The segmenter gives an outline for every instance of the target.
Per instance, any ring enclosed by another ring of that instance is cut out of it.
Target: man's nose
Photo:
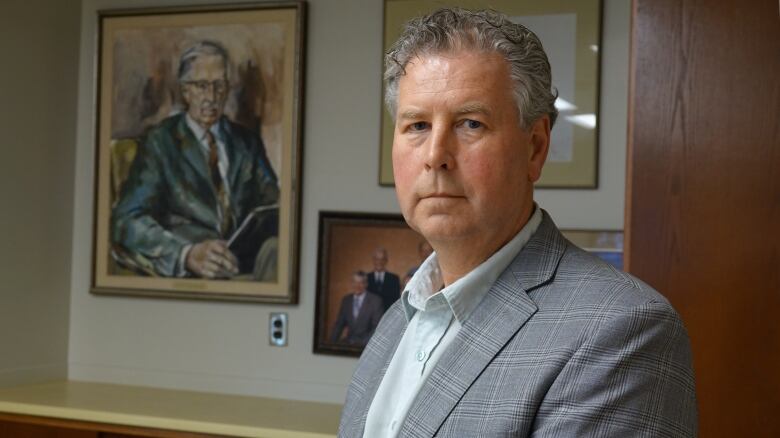
[[[217,87],[215,83],[211,82],[210,82],[206,88],[206,89],[203,95],[206,101],[210,102],[214,102],[216,100],[217,96]]]
[[[425,159],[425,166],[426,170],[453,170],[455,163],[453,153],[456,146],[453,132],[444,124],[439,126],[433,126],[432,130],[427,142],[427,149]]]

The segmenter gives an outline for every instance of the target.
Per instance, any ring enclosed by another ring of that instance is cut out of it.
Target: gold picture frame
[[[539,188],[596,188],[598,184],[598,123],[601,22],[601,0],[559,0],[541,1],[519,0],[384,0],[384,49],[385,53],[399,36],[406,21],[445,6],[472,9],[493,9],[504,13],[526,26],[537,34],[543,43],[552,67],[553,85],[559,90],[559,99],[556,103],[560,114],[553,130],[549,155],[540,180],[534,185]],[[383,104],[380,145],[379,184],[383,186],[394,186],[392,167],[392,146],[394,125],[391,117]]]
[[[301,188],[301,130],[305,2],[289,2],[98,11],[95,194],[92,293],[287,303],[297,302],[299,227]],[[229,269],[211,257],[217,252],[234,261]],[[208,241],[215,245],[210,251],[200,251]],[[217,79],[206,76],[216,70]]]

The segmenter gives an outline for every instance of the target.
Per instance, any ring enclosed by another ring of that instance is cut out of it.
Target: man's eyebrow
[[[464,105],[458,108],[455,112],[455,114],[460,115],[479,113],[487,116],[491,114],[490,108],[479,102],[472,102]]]
[[[418,119],[422,118],[425,114],[425,112],[423,111],[413,109],[409,109],[401,112],[398,114],[398,118],[401,119]]]
[[[488,116],[492,113],[487,106],[479,102],[471,102],[460,107],[455,110],[454,114],[458,115],[473,114],[477,113]],[[398,119],[417,119],[424,118],[427,114],[425,111],[413,109],[410,109],[399,112]]]

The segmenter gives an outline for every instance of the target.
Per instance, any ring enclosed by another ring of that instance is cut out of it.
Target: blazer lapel
[[[356,324],[357,320],[359,320],[361,315],[359,311],[357,317],[355,317],[353,309],[354,308],[355,298],[354,294],[353,293],[350,297],[348,305],[348,313],[347,317],[349,322],[350,327]]]
[[[388,368],[407,326],[406,318],[402,307],[402,303],[398,302],[388,310],[380,325],[388,324],[387,326],[376,330],[364,352],[361,361],[371,365],[367,368],[370,374],[365,377],[365,385],[354,407],[359,410],[359,414],[350,416],[357,422],[351,430],[360,432],[355,436],[362,436],[365,427],[368,411],[378,388]],[[353,378],[353,385],[357,382]],[[378,369],[378,372],[372,371]]]
[[[231,197],[235,197],[238,190],[241,190],[241,184],[239,184],[239,177],[242,172],[252,171],[248,167],[246,170],[242,168],[245,166],[246,158],[250,155],[245,142],[241,140],[239,136],[234,134],[228,120],[223,116],[220,122],[222,131],[225,135],[223,136],[227,155],[229,162],[227,178],[230,188],[230,193]]]
[[[565,241],[547,214],[543,210],[543,220],[536,232],[494,284],[483,300],[464,323],[458,334],[434,368],[415,399],[399,436],[431,437],[436,434],[440,427],[469,388],[504,346],[538,309],[527,293],[552,278],[565,249]]]
[[[187,162],[191,165],[196,172],[207,181],[211,181],[210,172],[204,154],[198,141],[186,123],[185,117],[182,113],[177,128],[177,133],[179,149]],[[211,192],[214,192],[213,186],[210,183],[207,185],[212,186]]]

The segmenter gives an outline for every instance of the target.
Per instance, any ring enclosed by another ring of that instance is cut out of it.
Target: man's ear
[[[533,183],[539,180],[541,176],[542,169],[545,163],[549,149],[551,128],[550,123],[550,119],[548,115],[544,115],[535,121],[530,128],[529,133],[530,137],[529,142],[529,156],[528,175],[529,181]]]

